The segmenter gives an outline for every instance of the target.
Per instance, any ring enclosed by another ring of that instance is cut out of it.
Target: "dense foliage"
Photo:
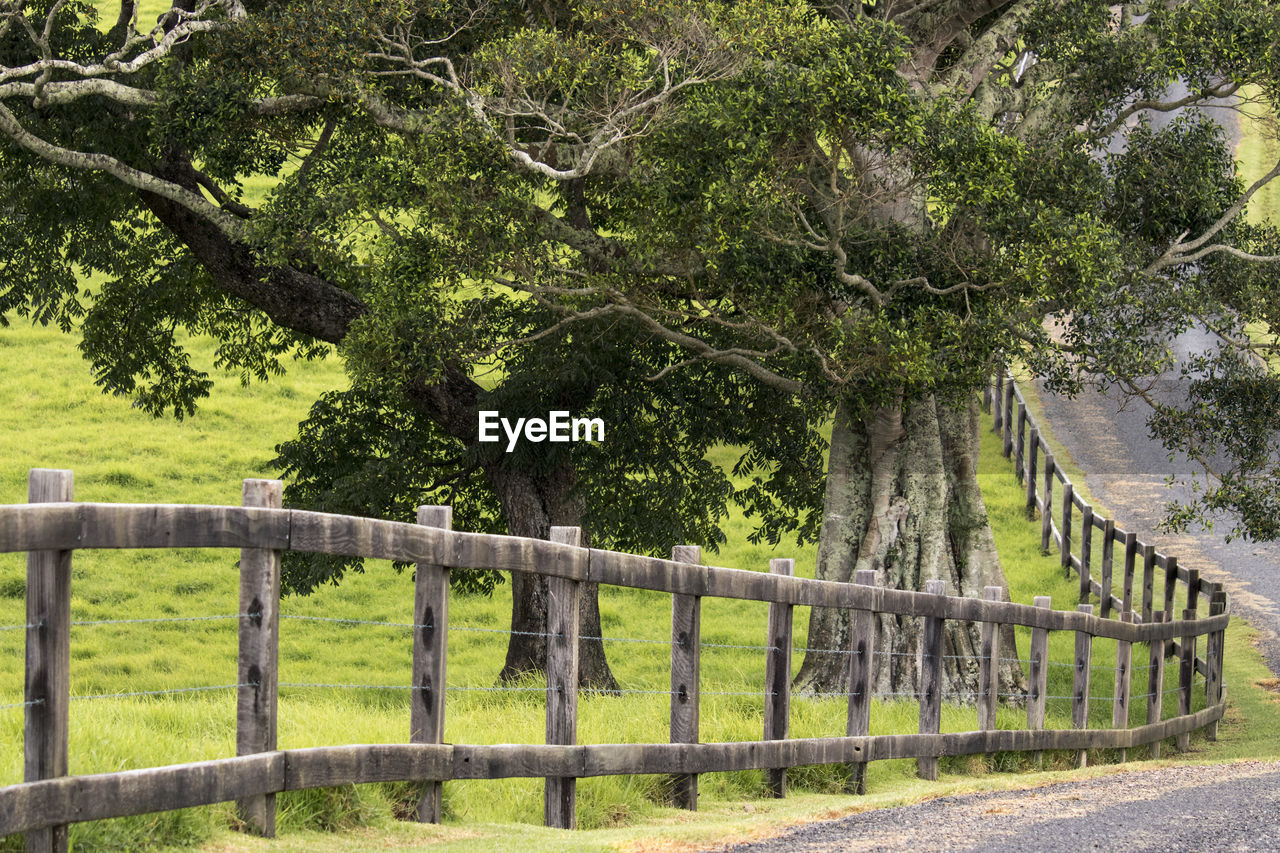
[[[597,543],[657,552],[677,541],[713,542],[730,486],[703,458],[713,443],[737,442],[754,485],[736,495],[761,517],[760,535],[816,537],[821,523],[822,424],[839,404],[861,412],[973,388],[994,361],[1020,356],[1066,390],[1097,376],[1139,394],[1173,334],[1195,321],[1220,331],[1226,346],[1197,370],[1193,412],[1162,412],[1154,427],[1163,438],[1228,458],[1204,505],[1242,510],[1246,533],[1274,536],[1280,511],[1268,442],[1274,379],[1245,354],[1275,318],[1277,231],[1242,221],[1248,197],[1218,126],[1194,114],[1157,127],[1143,116],[1250,91],[1249,109],[1273,115],[1280,85],[1276,8],[1262,0],[1110,5],[1089,0],[820,4],[798,2],[362,0],[336,5],[223,0],[173,8],[151,30],[127,1],[113,27],[89,4],[41,2],[5,6],[2,40],[0,207],[0,308],[80,329],[99,384],[154,412],[190,413],[209,385],[181,344],[187,332],[218,339],[218,365],[259,380],[337,343],[351,375],[351,390],[323,399],[279,458],[298,504],[408,518],[416,502],[452,501],[467,528],[539,533],[550,523],[584,522]],[[607,420],[605,444],[523,447],[514,455],[475,441],[475,412],[487,407],[525,416],[561,407]],[[308,563],[292,567],[295,589],[338,578],[351,565]],[[85,271],[103,277],[91,292],[78,285]]]

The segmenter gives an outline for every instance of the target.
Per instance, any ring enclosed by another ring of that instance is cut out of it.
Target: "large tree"
[[[358,387],[316,409],[307,443],[284,454],[319,502],[352,492],[325,459],[346,459],[342,436],[404,437],[453,482],[481,483],[512,532],[533,535],[613,508],[591,453],[510,457],[475,443],[475,411],[502,390],[476,380],[488,368],[513,392],[551,386],[587,409],[652,395],[662,409],[634,427],[637,442],[674,475],[719,439],[748,445],[739,470],[755,480],[739,497],[762,518],[761,535],[819,537],[818,577],[846,581],[861,567],[904,589],[938,577],[962,595],[1003,580],[974,474],[977,432],[974,391],[994,362],[1021,354],[1066,386],[1088,371],[1131,377],[1153,364],[1183,292],[1224,292],[1222,318],[1261,286],[1252,269],[1271,233],[1239,224],[1248,198],[1214,129],[1190,120],[1156,131],[1125,129],[1142,110],[1184,107],[1258,84],[1267,110],[1276,101],[1276,13],[1262,0],[1115,5],[1079,0],[1015,0],[852,3],[368,2],[333,8],[297,3],[212,3],[173,9],[153,32],[139,33],[128,3],[110,34],[84,24],[92,10],[69,3],[15,6],[6,19],[0,129],[12,143],[0,162],[8,193],[4,234],[18,263],[4,269],[7,303],[70,324],[84,308],[85,347],[108,388],[134,393],[150,407],[188,406],[206,382],[184,362],[176,327],[217,334],[226,364],[268,374],[280,355],[326,341],[342,344]],[[878,687],[914,690],[917,626],[883,622]],[[708,532],[723,487],[682,495],[668,541]],[[974,690],[973,629],[954,625],[948,638],[951,690]],[[385,484],[369,501],[420,499],[429,471],[397,481],[367,476],[385,456],[371,455],[359,482]],[[813,654],[799,673],[803,688],[842,689],[840,656]],[[844,614],[829,611],[810,620],[810,648],[844,647]],[[637,534],[603,524],[607,541],[653,549],[664,529]],[[77,293],[75,266],[107,271],[110,283],[91,295]],[[629,442],[613,485],[650,471]],[[814,430],[831,415],[827,476],[816,465]],[[275,178],[266,200],[246,202],[245,181],[263,173]],[[662,454],[655,423],[689,438]],[[1137,141],[1119,156],[1102,153],[1117,132]],[[558,369],[569,352],[584,354],[580,368]]]
[[[10,143],[0,157],[5,251],[0,309],[78,330],[99,384],[155,414],[189,415],[212,383],[182,347],[184,332],[213,336],[218,366],[261,381],[283,369],[287,356],[318,357],[336,343],[352,376],[352,388],[317,401],[297,440],[283,446],[277,463],[293,478],[285,498],[295,505],[411,519],[416,503],[452,502],[459,527],[543,538],[552,525],[583,525],[593,544],[647,551],[666,551],[674,540],[715,545],[730,488],[726,476],[704,458],[712,443],[745,441],[752,430],[797,437],[794,453],[815,457],[820,449],[796,408],[778,404],[772,393],[712,368],[653,386],[645,379],[671,366],[674,356],[634,325],[610,320],[556,331],[544,308],[493,282],[500,258],[486,243],[517,253],[541,248],[505,234],[509,218],[537,210],[551,223],[558,207],[576,222],[587,214],[571,182],[543,191],[539,199],[492,191],[491,145],[454,118],[428,143],[390,132],[343,101],[359,88],[359,69],[403,10],[357,6],[329,10],[328,26],[309,5],[181,4],[141,29],[134,4],[124,3],[115,26],[103,33],[92,5],[52,2],[4,9],[0,121]],[[600,445],[523,445],[514,450],[476,440],[479,410],[497,410],[512,419],[560,410],[606,419],[608,436]],[[510,642],[502,678],[539,670],[545,657],[545,579],[516,572]],[[615,687],[604,656],[597,598],[583,595],[581,681],[587,687]],[[292,554],[285,571],[285,588],[304,593],[360,567],[359,561]],[[299,81],[350,87],[332,98],[291,93]],[[497,578],[457,572],[454,579],[468,589],[491,590]],[[496,33],[525,25],[509,11],[484,25]],[[745,416],[736,421],[717,417],[702,395]],[[80,288],[85,273],[100,277],[95,288]]]
[[[1037,2],[718,5],[608,3],[555,6],[553,18],[475,48],[462,35],[434,39],[418,17],[383,35],[381,57],[412,85],[385,87],[364,101],[380,123],[404,135],[431,134],[440,114],[410,98],[427,91],[465,109],[510,175],[533,187],[578,184],[590,216],[524,232],[547,252],[502,255],[513,286],[571,323],[606,317],[635,320],[688,354],[684,364],[715,362],[798,399],[825,401],[834,417],[820,521],[799,521],[802,531],[821,527],[817,576],[847,581],[858,568],[873,568],[893,587],[916,588],[936,577],[963,595],[1004,580],[973,471],[977,442],[973,392],[995,361],[1021,355],[1066,388],[1095,373],[1129,382],[1155,368],[1194,291],[1238,287],[1210,254],[1248,265],[1269,261],[1259,233],[1238,221],[1253,191],[1239,185],[1226,143],[1212,123],[1192,118],[1152,131],[1139,118],[1235,94],[1247,80],[1263,87],[1259,104],[1274,108],[1276,12],[1263,3],[1169,3],[1151,7],[1041,0]],[[878,687],[896,692],[915,689],[918,625],[882,622]],[[950,689],[969,693],[975,686],[973,627],[953,625],[948,640]],[[801,488],[757,501],[771,534],[816,507],[813,492]],[[806,690],[842,689],[841,655],[809,655],[797,679]],[[810,648],[843,648],[845,613],[817,613],[810,623]],[[1130,138],[1119,154],[1105,153],[1117,134]],[[756,454],[759,470],[771,471],[768,454]]]

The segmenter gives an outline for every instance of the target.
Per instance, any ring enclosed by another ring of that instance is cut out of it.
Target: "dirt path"
[[[727,853],[827,853],[836,851],[993,850],[1077,851],[1081,850],[1240,851],[1280,850],[1280,762],[1247,762],[1227,765],[1174,767],[1114,774],[1079,783],[1062,783],[1026,790],[939,798],[908,807],[869,811],[843,819],[803,825],[772,839],[713,849]]]

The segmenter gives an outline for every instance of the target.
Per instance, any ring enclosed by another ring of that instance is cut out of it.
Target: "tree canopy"
[[[1181,521],[1222,506],[1239,512],[1243,532],[1272,537],[1280,528],[1271,434],[1278,384],[1253,356],[1274,346],[1276,275],[1277,231],[1242,216],[1261,183],[1244,187],[1219,126],[1196,113],[1156,128],[1143,117],[1221,100],[1274,117],[1280,94],[1279,12],[1266,0],[1110,4],[1081,0],[939,0],[866,3],[432,0],[364,0],[336,5],[226,0],[179,3],[151,27],[126,0],[113,27],[84,2],[9,3],[0,14],[0,181],[6,189],[0,215],[0,309],[79,328],[100,385],[156,413],[188,414],[210,385],[181,347],[184,331],[217,337],[219,365],[258,380],[338,344],[353,387],[323,399],[277,460],[294,478],[290,500],[408,518],[411,503],[461,498],[460,524],[541,536],[554,523],[586,523],[597,543],[656,552],[677,541],[715,542],[725,502],[735,497],[759,517],[759,536],[820,538],[819,576],[841,579],[866,566],[907,587],[942,576],[963,592],[1002,579],[972,471],[972,393],[995,362],[1021,358],[1059,390],[1100,379],[1136,394],[1167,359],[1167,340],[1194,321],[1216,330],[1225,344],[1195,367],[1191,410],[1157,409],[1156,433],[1222,467]],[[476,441],[476,412],[489,407],[526,415],[563,407],[610,424],[604,445],[539,446],[511,454]],[[738,493],[704,458],[721,441],[743,446]],[[296,589],[339,578],[349,563],[309,561],[291,568]],[[822,428],[833,424],[825,479]],[[99,274],[102,284],[83,290],[82,272]]]

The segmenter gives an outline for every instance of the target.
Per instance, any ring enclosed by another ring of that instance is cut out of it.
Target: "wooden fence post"
[[[1181,640],[1178,700],[1178,716],[1186,716],[1191,713],[1192,691],[1194,680],[1197,639],[1195,635],[1195,610],[1185,609],[1182,614],[1186,624]],[[1190,732],[1183,732],[1175,736],[1175,747],[1180,752],[1188,751],[1190,744]]]
[[[978,703],[978,730],[989,730],[997,728],[997,713],[999,693],[999,675],[1001,659],[1000,624],[986,621],[981,623],[980,638],[980,681]],[[985,586],[983,598],[988,601],[1003,601],[1003,588],[999,586]]]
[[[278,661],[280,578],[281,552],[268,549],[241,549],[240,570],[240,614],[238,639],[237,756],[274,751],[277,746]],[[237,803],[239,817],[249,831],[264,837],[275,837],[276,799],[274,793],[245,798]],[[279,480],[245,479],[243,485],[243,506],[280,508],[282,504],[282,484]]]
[[[1077,729],[1086,729],[1088,725],[1088,711],[1090,690],[1092,635],[1086,631],[1077,631],[1075,637],[1075,652],[1073,698],[1073,727]],[[1083,769],[1087,764],[1087,750],[1079,750],[1077,766]],[[1077,608],[1079,612],[1092,615],[1094,606],[1088,604],[1080,604]]]
[[[1074,497],[1073,486],[1069,481],[1063,483],[1062,496],[1062,505],[1060,530],[1061,564],[1064,570],[1064,577],[1069,578],[1072,567],[1071,558],[1072,517],[1074,506],[1073,501]]]
[[[1144,623],[1152,622],[1154,610],[1154,585],[1155,551],[1154,545],[1143,545],[1143,585],[1142,618]],[[1128,533],[1126,537],[1126,560],[1131,549],[1136,550],[1137,546],[1136,533]]]
[[[1102,615],[1106,617],[1110,611],[1110,592],[1113,584],[1114,570],[1114,521],[1109,519],[1104,521],[1103,534],[1103,555],[1101,564],[1100,577]],[[1128,609],[1127,605],[1124,609]]]
[[[1165,574],[1164,607],[1167,621],[1173,621],[1175,617],[1175,603],[1177,584],[1177,561],[1175,556],[1165,556]]]
[[[1092,543],[1094,524],[1094,512],[1092,506],[1085,503],[1082,510],[1080,542],[1080,569],[1079,576],[1081,598],[1079,603],[1088,603],[1092,590],[1091,563]],[[1102,585],[1104,589],[1103,607],[1107,607],[1105,593],[1109,587],[1110,567],[1104,556],[1102,571]],[[1104,545],[1104,555],[1106,550]]]
[[[846,731],[847,736],[867,736],[869,732],[872,680],[874,668],[875,613],[869,610],[854,610],[851,615],[852,645],[849,664],[849,701]],[[866,794],[866,762],[856,762],[849,766],[849,780],[847,791],[860,795]],[[856,572],[855,583],[872,587],[876,582],[876,574],[874,570],[863,569]]]
[[[763,740],[785,740],[789,734],[789,716],[790,712],[793,606],[771,601],[768,614],[766,672],[766,700]],[[765,773],[766,789],[772,797],[781,798],[786,796],[786,767],[768,768]],[[794,576],[794,559],[770,559],[770,573],[789,577]]]
[[[1129,719],[1131,690],[1132,642],[1117,641],[1116,670],[1112,727],[1118,729],[1129,727]],[[1125,624],[1132,623],[1133,613],[1126,608],[1118,615]],[[1120,762],[1127,761],[1127,749],[1120,749]]]
[[[943,635],[944,617],[926,616],[924,620],[922,667],[920,686],[919,732],[923,734],[939,734],[940,728],[942,691]],[[917,774],[921,778],[935,782],[938,777],[939,759],[935,756],[917,758]],[[946,583],[941,580],[928,580],[925,585],[925,592],[931,595],[941,596],[946,594]]]
[[[1002,366],[997,368],[995,380],[995,389],[992,398],[992,432],[999,434],[1001,430],[1003,409],[1002,403],[1004,394],[1004,370]]]
[[[671,702],[670,727],[670,739],[672,743],[698,743],[699,734],[700,621],[700,596],[673,593],[672,600]],[[692,810],[697,810],[698,780],[697,774],[677,774],[672,777],[673,803],[676,807]],[[671,559],[677,562],[701,564],[701,547],[687,546],[673,546]]]
[[[1185,607],[1192,612],[1192,619],[1196,618],[1196,612],[1198,609],[1198,601],[1200,586],[1199,570],[1190,568],[1187,572],[1187,594]],[[1176,562],[1173,569],[1177,570]],[[1194,668],[1192,676],[1194,677]]]
[[[1050,553],[1052,525],[1052,496],[1055,466],[1054,455],[1046,449],[1044,467],[1044,493],[1042,497],[1042,530],[1041,551],[1045,554]]]
[[[578,683],[579,679],[580,582],[574,579],[548,576],[546,743],[557,745],[575,745],[577,741]],[[544,822],[548,827],[571,829],[576,827],[576,779],[572,777],[546,777],[544,791]],[[554,527],[550,529],[549,541],[577,547],[581,545],[581,530],[577,527]]]
[[[1025,403],[1018,402],[1016,408],[1016,431],[1014,455],[1015,473],[1019,485],[1024,484],[1025,478],[1024,472],[1025,458],[1026,427],[1027,421]]]
[[[71,551],[29,551],[27,559],[25,681],[24,756],[24,781],[33,782],[67,775],[68,769]],[[29,473],[28,500],[32,503],[68,502],[73,500],[74,473],[69,470],[31,469]],[[64,853],[67,849],[67,826],[61,825],[26,832],[26,849],[32,853]]]
[[[1133,610],[1133,575],[1137,571],[1138,553],[1138,533],[1126,535],[1124,545],[1124,573],[1123,578],[1120,582],[1120,609],[1127,613]],[[1115,523],[1111,524],[1112,535],[1115,535]],[[1134,539],[1130,545],[1130,537]]]
[[[1122,571],[1122,611],[1130,613],[1133,609],[1134,563],[1126,544]],[[1115,525],[1113,520],[1109,519],[1105,522],[1104,537],[1106,543],[1107,562],[1113,564],[1113,555],[1115,540]]]
[[[992,388],[993,376],[986,376],[984,382],[981,407],[983,412],[988,414],[991,412]]]
[[[1162,638],[1149,642],[1149,663],[1147,724],[1159,723],[1162,717],[1165,657],[1165,642]],[[1161,754],[1161,741],[1154,741],[1150,746],[1150,759],[1159,759]],[[1151,614],[1155,624],[1165,622],[1163,610]]]
[[[446,689],[446,666],[450,571],[444,566],[418,562],[415,567],[414,637],[412,666],[413,670],[410,730],[410,743],[434,744],[443,742]],[[442,781],[428,781],[423,784],[417,815],[420,822],[440,823],[442,819],[443,785]],[[447,530],[452,528],[452,508],[448,506],[420,506],[417,510],[417,524]]]
[[[1003,454],[1006,459],[1011,457],[1012,451],[1014,383],[1010,376],[1005,389],[1003,423],[1003,441],[1002,446]]]
[[[1028,719],[1028,728],[1034,730],[1043,730],[1045,721],[1048,661],[1048,629],[1036,627],[1032,629],[1029,655],[1029,677],[1027,711]],[[1036,607],[1051,609],[1052,601],[1050,596],[1036,596],[1033,601]],[[1037,768],[1043,768],[1043,751],[1035,752]]]
[[[1207,638],[1206,659],[1207,668],[1206,685],[1206,706],[1211,707],[1221,702],[1222,695],[1224,631],[1215,631]],[[1221,584],[1214,584],[1210,599],[1210,617],[1225,613],[1226,605],[1226,596]],[[1209,741],[1217,741],[1217,720],[1209,725],[1206,733]]]
[[[1103,540],[1102,549],[1102,575],[1098,582],[1098,605],[1101,609],[1102,620],[1111,615],[1111,588],[1115,583],[1115,522],[1108,518],[1102,533]]]
[[[1032,426],[1030,430],[1028,464],[1026,479],[1026,512],[1029,519],[1034,519],[1037,506],[1036,490],[1037,486],[1037,475],[1039,448],[1039,433],[1037,427]]]

